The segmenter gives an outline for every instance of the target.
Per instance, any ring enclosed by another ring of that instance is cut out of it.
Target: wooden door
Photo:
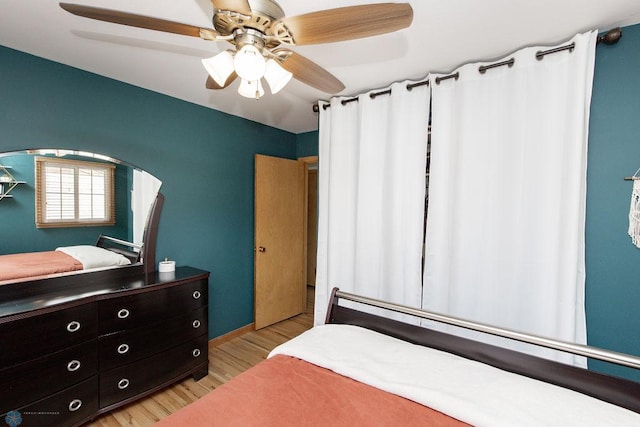
[[[255,328],[259,329],[303,312],[306,304],[306,207],[307,192],[306,165],[299,161],[256,155],[255,162]]]

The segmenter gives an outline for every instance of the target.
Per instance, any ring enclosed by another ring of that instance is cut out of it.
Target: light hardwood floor
[[[313,321],[314,288],[308,286],[307,309],[305,313],[257,331],[251,331],[218,345],[209,344],[209,371],[207,376],[196,382],[191,377],[131,404],[100,416],[86,426],[90,427],[151,426],[156,422],[199,398],[245,370],[265,359],[269,352],[278,345],[287,341],[312,327]]]

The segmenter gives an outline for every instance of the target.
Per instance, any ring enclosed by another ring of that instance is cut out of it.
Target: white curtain
[[[512,67],[502,66],[479,73],[478,64],[468,64],[457,70],[459,78],[436,81],[437,75],[432,75],[432,142],[423,303],[425,309],[577,343],[586,343],[584,304],[585,264],[584,260],[587,140],[596,35],[594,31],[578,35],[565,44],[575,43],[574,51],[562,51],[536,59],[536,52],[550,47],[525,48],[508,57],[516,59]],[[569,363],[584,365],[583,358],[541,350],[535,354]],[[525,346],[505,342],[501,345],[521,349]]]
[[[422,235],[423,237],[426,155],[426,143],[429,109],[429,87],[424,85],[407,90],[407,82],[392,84],[390,95],[380,95],[373,99],[368,92],[359,96],[358,101],[342,103],[346,98],[332,98],[329,108],[320,107],[319,144],[319,207],[317,273],[315,296],[315,324],[323,323],[330,291],[334,286],[346,291],[420,308],[421,291]]]

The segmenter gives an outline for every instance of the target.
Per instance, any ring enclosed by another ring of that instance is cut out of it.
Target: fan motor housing
[[[233,34],[236,29],[251,28],[267,34],[273,22],[282,18],[285,16],[283,9],[273,0],[249,0],[252,13],[248,16],[234,11],[219,10],[215,10],[212,22],[217,32],[225,36]]]

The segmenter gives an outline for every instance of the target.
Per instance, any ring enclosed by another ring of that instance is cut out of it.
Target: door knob
[[[259,246],[258,249],[259,252],[264,253],[266,250],[266,248],[261,246]]]

